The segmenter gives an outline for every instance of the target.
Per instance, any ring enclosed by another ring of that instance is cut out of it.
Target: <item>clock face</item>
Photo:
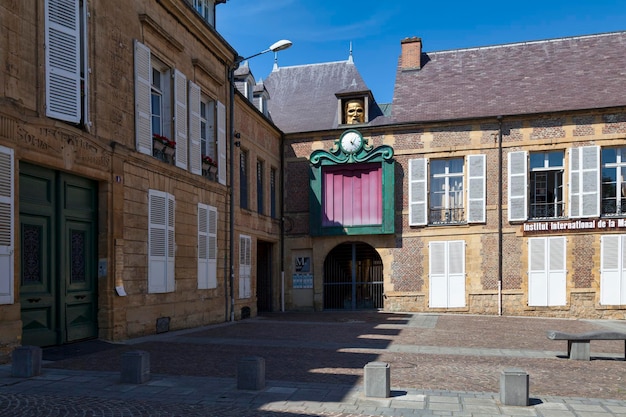
[[[341,147],[345,152],[349,153],[353,153],[357,151],[361,148],[362,143],[362,139],[361,135],[356,132],[352,131],[347,131],[341,138],[340,143]]]

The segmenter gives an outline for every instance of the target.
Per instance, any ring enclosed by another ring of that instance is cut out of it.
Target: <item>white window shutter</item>
[[[570,187],[569,206],[569,214],[571,218],[586,217],[598,217],[600,214],[600,191],[601,187],[600,178],[600,146],[585,146],[587,147],[573,148],[570,151],[570,168],[569,183]]]
[[[409,188],[408,192],[409,198],[409,225],[413,226],[420,225],[426,225],[428,216],[427,203],[427,159],[422,158],[420,159],[413,159],[409,161]]]
[[[189,147],[187,126],[188,128],[187,113],[187,83],[185,75],[181,73],[178,69],[174,69],[174,130],[176,146],[176,154],[175,158],[176,166],[186,170],[188,165],[188,153]]]
[[[519,151],[509,153],[508,166],[508,221],[523,221],[527,219],[527,152],[523,151]]]
[[[467,156],[468,175],[468,207],[467,219],[468,223],[484,223],[486,220],[486,156],[482,154],[480,155],[471,155]]]
[[[190,170],[193,174],[202,175],[201,152],[201,121],[200,112],[201,90],[199,86],[191,81],[189,81],[189,126],[188,130],[189,134],[189,164]]]
[[[217,208],[202,204],[198,204],[198,289],[208,289],[217,287]]]
[[[45,56],[46,84],[45,88],[46,96],[46,116],[74,123],[79,123],[81,119],[81,87],[80,50],[81,42],[79,2],[74,0],[46,0],[45,5]]]
[[[137,151],[145,154],[152,155],[151,95],[151,60],[150,49],[135,39],[134,45],[135,85],[135,125],[136,147]]]
[[[218,162],[218,180],[220,184],[226,185],[226,112],[225,105],[218,101],[217,104],[217,140]],[[233,161],[229,162],[233,164]],[[231,119],[230,123],[232,123]]]
[[[529,267],[528,278],[528,306],[548,306],[548,301],[547,296],[548,292],[546,256],[547,247],[545,238],[530,238],[528,241],[528,263]]]
[[[603,235],[601,238],[601,270],[600,293],[600,305],[615,305],[626,304],[626,269],[624,260],[626,259],[626,235]]]
[[[167,196],[168,211],[167,216],[167,268],[166,291],[172,293],[175,289],[175,217],[175,200],[173,195],[169,194]]]
[[[208,212],[208,274],[208,288],[217,288],[217,255],[218,249],[217,244],[218,212],[216,207],[209,207]]]
[[[239,298],[251,298],[251,236],[240,235],[240,242],[239,283]]]
[[[451,241],[447,242],[448,246],[448,308],[465,306],[465,241]]]
[[[198,205],[198,289],[207,289],[208,288],[208,206],[200,203]]]
[[[149,190],[149,203],[148,264],[148,293],[158,293],[171,292],[175,290],[174,270],[175,266],[174,261],[175,256],[174,223],[175,202],[173,196],[158,190]]]
[[[14,299],[14,221],[14,150],[0,146],[0,272],[0,304],[14,304]]]
[[[447,277],[446,242],[429,242],[429,307],[434,308],[443,308],[447,307],[448,282]]]
[[[549,259],[548,282],[548,305],[553,306],[559,306],[566,305],[566,237],[549,237]]]

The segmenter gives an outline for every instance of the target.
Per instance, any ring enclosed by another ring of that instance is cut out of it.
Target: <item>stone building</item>
[[[281,131],[237,91],[231,90],[230,76],[239,55],[215,29],[215,7],[225,0],[47,0],[34,2],[11,1],[0,4],[0,25],[5,36],[0,41],[0,56],[4,64],[0,76],[0,359],[20,343],[47,346],[96,337],[114,341],[136,336],[215,323],[257,314],[256,291],[261,291],[269,308],[278,302],[279,265],[280,167]],[[230,172],[231,129],[237,132],[237,144],[248,159]],[[232,185],[241,190],[247,180],[248,208],[236,194],[237,209],[231,205]],[[265,280],[256,285],[257,267]]]
[[[265,79],[271,117],[285,133],[285,273],[291,283],[287,296],[288,309],[346,309],[379,308],[383,310],[594,318],[626,318],[626,187],[623,174],[626,167],[626,32],[613,33],[426,53],[419,38],[402,39],[392,106],[378,105],[359,75],[351,57],[343,62],[277,68]],[[347,101],[358,99],[365,113],[356,123],[346,117]]]

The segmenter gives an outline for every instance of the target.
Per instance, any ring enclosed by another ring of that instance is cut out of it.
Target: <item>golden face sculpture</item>
[[[363,104],[361,100],[350,100],[346,102],[345,109],[345,124],[357,124],[364,123],[364,108]]]

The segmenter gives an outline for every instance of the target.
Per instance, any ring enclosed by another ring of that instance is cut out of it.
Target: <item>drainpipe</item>
[[[502,292],[503,270],[503,210],[502,212],[503,204],[503,157],[502,140],[503,136],[502,125],[502,116],[497,117],[499,123],[498,132],[498,169],[499,171],[498,176],[499,180],[498,191],[498,315],[502,317]]]
[[[283,132],[281,133],[280,152],[280,187],[279,191],[280,195],[279,199],[280,219],[280,259],[281,281],[281,312],[285,312],[285,276],[284,247],[285,233],[284,220],[285,222],[284,213],[284,172],[285,174],[284,161],[285,140]]]
[[[230,321],[235,321],[235,191],[233,187],[235,183],[235,121],[235,71],[239,66],[239,62],[235,61],[228,70],[228,82],[230,89],[229,113],[230,131],[228,135],[228,142],[230,163],[229,168],[230,194],[229,233],[229,265],[230,302]]]

